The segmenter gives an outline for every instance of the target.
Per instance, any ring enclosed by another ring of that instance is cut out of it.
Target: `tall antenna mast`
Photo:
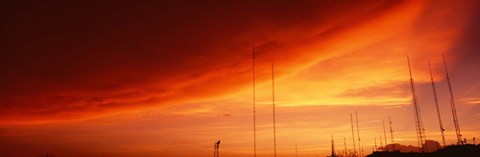
[[[383,141],[381,140],[382,138],[382,136],[380,136],[380,140],[379,140],[382,148],[384,145],[383,146]],[[385,148],[385,147],[384,146],[384,148]]]
[[[383,119],[382,118],[383,124],[383,130],[384,134],[385,146],[386,151],[388,151],[388,146],[386,134],[385,127],[385,123]],[[380,140],[382,140],[381,138]]]
[[[358,143],[360,154],[361,157],[363,157],[363,150],[360,143],[360,138],[359,127],[358,120],[357,111],[355,111],[356,121],[357,131]]]
[[[271,65],[272,71],[272,99],[273,115],[273,127],[274,143],[274,157],[276,157],[276,133],[275,112],[275,91],[274,84],[275,86],[274,79],[274,64],[272,61]]]
[[[295,147],[296,157],[298,157],[298,152],[297,145],[297,141],[295,139]]]
[[[440,113],[438,101],[436,91],[435,85],[432,72],[430,61],[428,60],[429,67],[431,79],[431,83],[434,97],[436,108],[438,118],[439,122],[440,129],[442,138],[443,146],[445,146],[446,145],[444,131],[446,130],[444,130],[441,118],[441,114]]]
[[[347,154],[347,148],[346,143],[346,139],[344,136],[344,156],[348,155]]]
[[[462,144],[462,136],[461,134],[459,125],[457,116],[455,104],[454,97],[453,93],[449,76],[446,63],[444,54],[442,54],[445,68],[446,76],[448,84],[450,95],[450,102],[454,124],[456,132],[457,140],[457,144]]]
[[[375,144],[374,147],[374,151],[376,151],[377,147],[376,137],[374,137]]]
[[[216,143],[215,141],[214,148],[214,157],[219,157],[219,149],[220,141],[219,139]]]
[[[356,156],[356,154],[355,141],[354,128],[353,122],[352,113],[350,113],[351,122],[352,134],[353,145],[354,149],[353,148],[354,153],[353,156]]]
[[[336,157],[335,150],[334,142],[333,137],[333,135],[331,135],[331,157]]]
[[[408,66],[409,68],[410,79],[411,91],[412,91],[413,103],[415,120],[417,136],[417,140],[419,147],[423,148],[422,149],[422,153],[425,150],[423,146],[425,138],[424,129],[420,113],[420,108],[419,108],[417,99],[416,94],[413,78],[412,76],[409,58],[407,55]]]
[[[255,45],[253,45],[252,52],[252,64],[253,84],[253,116],[253,122],[254,140],[254,157],[256,157],[256,113],[255,96]]]
[[[390,115],[389,117],[389,121],[390,131],[391,141],[393,149],[393,151],[395,151],[394,136],[393,135],[392,122],[390,118]]]

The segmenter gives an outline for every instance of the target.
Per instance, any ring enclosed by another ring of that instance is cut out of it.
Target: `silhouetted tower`
[[[333,135],[331,135],[331,156],[329,157],[336,157],[335,150],[334,142],[333,137]]]
[[[383,119],[382,118],[383,126],[384,137],[385,143],[385,150],[388,151],[388,145],[387,140],[385,127],[385,123]],[[381,138],[380,140],[382,140]]]
[[[350,113],[351,123],[352,134],[353,148],[353,154],[354,152],[353,156],[356,156],[356,151],[355,140],[354,129],[353,118],[352,113]]]
[[[376,151],[377,147],[376,137],[374,137],[375,145],[374,146],[374,150],[372,151]]]
[[[419,147],[423,148],[422,149],[422,152],[424,152],[424,148],[423,146],[425,139],[425,132],[422,121],[419,107],[415,89],[414,82],[412,75],[409,59],[408,55],[407,58],[407,59],[409,70],[410,78],[410,82],[412,94],[412,98],[414,110],[415,122],[416,126],[417,140]]]
[[[359,128],[358,120],[357,111],[355,111],[356,121],[357,130],[358,144],[359,149],[360,153],[360,156],[363,157],[363,148],[361,146],[360,139],[361,141],[360,137]]]
[[[454,124],[456,132],[457,140],[457,144],[462,144],[462,136],[460,130],[458,119],[456,111],[456,109],[453,92],[452,90],[451,83],[449,76],[445,59],[445,57],[442,53],[444,63],[446,76],[448,84],[450,95],[450,104],[452,112],[453,120],[454,120]]]
[[[344,156],[348,155],[347,154],[347,148],[346,143],[346,139],[344,136]]]
[[[253,79],[252,77],[253,83],[253,97],[252,95],[253,103],[253,122],[254,140],[254,154],[253,152],[254,157],[256,157],[256,113],[255,96],[255,45],[253,45],[252,50],[252,73]]]
[[[362,157],[363,157],[364,153],[364,147],[362,145],[361,152]]]
[[[219,157],[219,149],[220,141],[219,139],[216,143],[215,141],[214,148],[214,157]]]
[[[382,137],[383,136],[380,136],[380,140],[379,140],[381,143],[381,147],[384,147],[385,148],[383,144]]]
[[[428,61],[429,67],[431,79],[431,83],[434,97],[436,108],[438,118],[439,122],[440,129],[442,138],[443,146],[445,146],[446,145],[444,131],[446,130],[444,130],[441,118],[441,114],[440,113],[438,101],[436,91],[435,85],[432,72],[431,67],[429,59]]]
[[[391,141],[393,149],[393,151],[397,150],[395,148],[394,139],[392,126],[392,122],[390,118],[390,115],[389,117],[389,121],[390,131]]]
[[[274,157],[276,157],[276,131],[276,127],[275,118],[276,120],[275,113],[275,90],[274,86],[275,88],[274,75],[274,64],[273,61],[271,65],[272,71],[272,100],[273,116],[273,127],[274,143]]]
[[[297,145],[297,141],[295,141],[295,147],[296,157],[298,157],[298,150]]]

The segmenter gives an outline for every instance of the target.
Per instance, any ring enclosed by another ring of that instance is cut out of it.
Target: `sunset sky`
[[[344,137],[349,150],[353,150],[350,121],[350,113],[358,112],[361,143],[366,154],[373,150],[375,139],[383,137],[382,121],[391,117],[396,143],[417,146],[407,60],[409,55],[427,140],[441,141],[427,61],[431,61],[447,143],[454,144],[456,140],[442,55],[444,53],[451,80],[461,132],[469,143],[480,136],[480,3],[476,0],[358,1],[209,1],[118,1],[114,0],[94,1],[33,0],[29,1],[1,1],[0,7],[0,156],[35,157],[48,153],[61,157],[157,157],[162,156],[181,157],[212,156],[214,142],[221,139],[220,154],[224,157],[253,157],[252,49],[255,44],[255,57],[257,157],[273,157],[272,91],[271,64],[275,65],[275,87],[277,150],[278,157],[294,156],[297,143],[299,156],[327,156],[330,152],[331,134],[339,151],[344,149]],[[387,143],[391,142],[387,124]]]

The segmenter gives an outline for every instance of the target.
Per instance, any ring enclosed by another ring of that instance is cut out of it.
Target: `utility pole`
[[[440,129],[441,133],[443,146],[445,146],[446,145],[444,131],[446,130],[444,130],[441,118],[441,114],[440,113],[438,101],[436,91],[434,80],[431,67],[430,61],[428,60],[429,67],[431,79],[431,83],[434,97],[436,108],[439,124]]]
[[[376,151],[377,147],[376,137],[374,137],[375,144],[374,147],[374,151]]]
[[[446,76],[448,84],[450,96],[450,102],[454,124],[456,132],[457,140],[457,144],[462,144],[462,136],[460,130],[458,119],[456,111],[456,109],[453,92],[452,90],[451,83],[449,76],[445,59],[445,57],[442,53],[444,63]]]

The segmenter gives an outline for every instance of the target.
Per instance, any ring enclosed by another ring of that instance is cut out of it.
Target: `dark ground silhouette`
[[[464,145],[456,145],[445,147],[447,148],[439,149],[438,151],[425,153],[411,152],[380,152],[375,152],[367,156],[368,157],[479,157],[480,155],[480,145],[477,145],[468,144]]]

